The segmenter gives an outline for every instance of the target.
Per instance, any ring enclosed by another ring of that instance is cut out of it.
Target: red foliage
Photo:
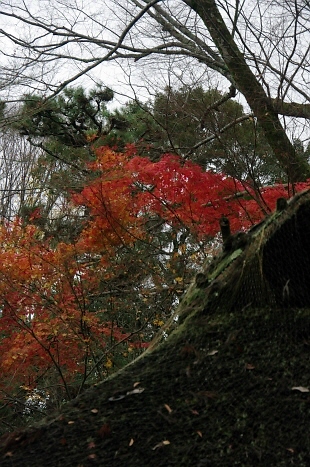
[[[97,161],[90,166],[102,174],[80,193],[73,196],[75,203],[88,206],[92,219],[82,236],[88,245],[100,249],[106,248],[108,244],[116,245],[122,243],[134,242],[138,237],[145,235],[142,225],[143,216],[159,215],[168,223],[186,226],[201,239],[213,237],[218,231],[218,221],[223,214],[230,218],[232,227],[236,230],[245,229],[260,220],[275,208],[278,197],[288,197],[288,190],[282,183],[272,187],[266,187],[256,191],[247,184],[222,174],[204,170],[199,166],[189,161],[183,162],[181,158],[172,154],[164,154],[158,162],[153,162],[148,159],[136,155],[133,147],[129,146],[128,151],[120,153],[105,147],[100,148],[97,153]],[[309,187],[309,182],[295,185],[296,192]]]
[[[77,373],[84,373],[86,362],[93,352],[105,347],[105,335],[111,336],[111,325],[99,319],[98,313],[89,312],[89,296],[98,289],[98,279],[96,273],[79,259],[82,252],[78,252],[74,245],[60,243],[55,249],[51,248],[48,241],[40,240],[40,232],[33,224],[25,227],[17,220],[14,224],[0,227],[0,239],[2,247],[0,251],[0,300],[2,312],[0,322],[0,372],[7,375],[9,382],[14,374],[14,384],[35,384],[36,379],[52,367],[56,370],[63,383],[67,383],[75,377]],[[114,325],[113,337],[120,340],[128,336]],[[3,377],[2,382],[8,384]]]
[[[89,219],[75,245],[60,243],[53,249],[48,240],[43,240],[40,230],[33,225],[23,226],[19,220],[0,227],[0,304],[1,308],[0,329],[0,371],[21,384],[27,384],[53,365],[64,383],[79,373],[87,373],[87,360],[101,348],[104,352],[107,337],[111,337],[112,324],[102,318],[103,310],[90,311],[90,297],[98,290],[100,277],[110,274],[105,270],[119,247],[133,245],[139,239],[146,239],[145,219],[155,214],[174,227],[185,227],[200,240],[211,240],[219,230],[219,218],[223,215],[229,216],[233,230],[245,229],[274,209],[277,198],[289,195],[284,185],[262,188],[259,192],[224,174],[203,171],[201,167],[171,154],[165,154],[157,163],[136,155],[134,146],[128,146],[127,151],[121,153],[106,147],[97,149],[97,160],[89,166],[98,176],[80,192],[71,196],[77,206],[86,206],[90,215]],[[113,324],[113,338],[119,342],[130,335]],[[84,259],[99,252],[102,259],[95,267]],[[143,348],[148,344],[133,339],[129,346]],[[295,186],[296,191],[309,187],[309,182]],[[32,213],[32,221],[38,217],[39,211]]]

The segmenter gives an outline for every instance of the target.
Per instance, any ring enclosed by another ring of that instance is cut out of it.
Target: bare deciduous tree
[[[289,125],[292,119],[309,119],[310,109],[308,88],[309,76],[309,35],[308,28],[310,12],[308,2],[301,0],[266,1],[256,0],[231,2],[215,0],[104,0],[99,3],[67,0],[33,1],[6,0],[1,3],[1,34],[3,62],[1,88],[26,85],[44,91],[47,95],[58,92],[68,84],[82,77],[104,76],[104,68],[99,67],[113,61],[123,65],[134,62],[137,68],[145,63],[162,70],[173,61],[174,68],[186,73],[186,68],[209,69],[216,80],[222,79],[223,87],[233,86],[246,101],[262,129],[279,163],[287,173],[290,181],[302,180],[309,177],[310,169],[307,161],[294,151]]]
[[[54,231],[59,224],[65,219],[73,217],[75,221],[80,216],[60,190],[57,190],[51,181],[51,179],[57,170],[57,160],[52,159],[49,163],[43,156],[44,151],[40,148],[29,143],[26,138],[17,134],[16,131],[9,129],[2,129],[0,132],[0,222],[7,221],[11,221],[18,216],[22,218],[27,222],[29,217],[34,213],[36,209],[40,209],[40,216],[37,221],[43,229],[48,228]]]
[[[38,160],[39,152],[37,149],[31,147],[24,138],[18,137],[15,132],[9,130],[0,132],[0,220],[12,220],[16,215],[20,214],[24,206],[28,204],[35,205],[36,200],[42,196],[44,184],[44,180],[40,186],[34,179],[32,172]]]

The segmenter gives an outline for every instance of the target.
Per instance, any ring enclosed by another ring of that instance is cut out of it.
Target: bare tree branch
[[[29,1],[6,0],[1,3],[0,17],[1,23],[0,38],[3,42],[2,53],[5,61],[0,79],[0,87],[3,91],[14,86],[27,86],[40,89],[49,95],[58,93],[71,83],[86,76],[94,77],[103,69],[102,65],[112,62],[123,63],[130,62],[141,68],[156,59],[162,74],[170,58],[179,57],[178,67],[188,66],[186,59],[192,60],[189,65],[213,71],[215,80],[226,79],[244,97],[263,131],[278,160],[292,181],[304,179],[310,176],[309,165],[296,154],[290,138],[280,121],[278,115],[305,119],[306,125],[309,115],[310,95],[307,90],[309,80],[310,56],[309,31],[310,12],[307,2],[286,0],[282,2],[261,0],[238,1],[233,4],[225,0],[129,0],[125,1],[103,0],[99,8],[90,3],[86,9],[82,0],[77,0],[70,5],[59,0],[51,0],[47,3],[39,0],[35,3]],[[57,71],[61,69],[62,75],[60,80]]]

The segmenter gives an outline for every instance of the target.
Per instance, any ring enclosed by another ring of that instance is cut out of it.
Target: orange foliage
[[[123,154],[106,147],[98,148],[96,161],[89,165],[97,177],[80,192],[72,195],[75,205],[88,207],[89,219],[75,244],[60,243],[53,249],[48,239],[43,239],[40,230],[33,225],[23,226],[19,220],[0,227],[0,372],[8,376],[2,384],[9,385],[8,381],[14,380],[14,384],[36,384],[37,378],[51,368],[55,368],[62,382],[66,384],[78,374],[87,375],[93,368],[89,362],[100,349],[103,353],[109,336],[118,341],[128,338],[129,334],[108,322],[104,321],[104,310],[91,308],[91,297],[98,292],[101,277],[108,277],[110,273],[106,268],[120,247],[134,245],[137,239],[147,240],[145,218],[155,214],[171,225],[184,227],[194,234],[198,240],[208,240],[218,233],[218,219],[223,215],[229,216],[233,230],[246,228],[275,208],[276,198],[287,195],[287,189],[282,185],[255,192],[248,186],[222,174],[204,171],[198,166],[167,153],[157,163],[135,155],[134,147],[130,146]],[[147,346],[141,339],[128,344],[130,348]],[[99,255],[102,260],[95,263],[87,259]],[[296,190],[307,188],[309,183],[297,185]],[[174,280],[177,284],[183,279],[178,277]],[[35,212],[32,219],[38,216],[40,212]],[[243,191],[246,196],[236,196]]]
[[[79,205],[85,205],[89,209],[91,220],[85,228],[78,242],[78,247],[86,251],[97,252],[104,251],[108,256],[112,254],[115,247],[132,244],[136,239],[143,235],[141,228],[141,219],[137,216],[137,212],[134,208],[134,197],[133,197],[131,172],[127,169],[126,165],[129,159],[128,155],[116,152],[109,148],[104,147],[97,151],[97,161],[89,165],[91,169],[102,174],[101,176],[85,187],[81,193],[72,196],[75,203]]]
[[[14,375],[14,381],[29,385],[34,384],[37,378],[51,367],[56,369],[63,383],[72,380],[77,373],[85,373],[86,358],[91,358],[93,351],[105,347],[105,335],[111,331],[108,323],[101,322],[95,312],[89,312],[89,297],[98,287],[98,278],[94,271],[83,263],[74,245],[60,243],[55,249],[51,248],[48,241],[40,240],[41,233],[33,224],[23,227],[18,219],[14,223],[0,228],[0,240],[2,247],[0,251],[0,292],[1,314],[0,324],[1,342],[0,370],[2,374]],[[116,328],[114,332],[114,337],[121,339],[127,336]]]

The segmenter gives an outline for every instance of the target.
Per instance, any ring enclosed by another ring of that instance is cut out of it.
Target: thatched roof
[[[282,198],[278,201],[279,209],[245,233],[238,232],[229,239],[229,248],[224,247],[223,252],[208,265],[203,272],[197,275],[196,286],[204,290],[208,298],[206,305],[206,311],[212,312],[222,306],[231,306],[231,310],[240,310],[245,307],[260,307],[270,305],[281,307],[310,307],[310,191],[306,190],[294,197],[288,203]]]
[[[108,380],[86,392],[39,425],[3,438],[0,456],[1,467],[107,466],[111,467],[162,466],[194,467],[243,465],[248,466],[310,465],[310,449],[309,428],[310,418],[309,387],[310,376],[309,359],[310,337],[310,191],[299,195],[247,233],[240,243],[232,241],[232,245],[197,277],[179,307],[180,324],[163,343]]]

